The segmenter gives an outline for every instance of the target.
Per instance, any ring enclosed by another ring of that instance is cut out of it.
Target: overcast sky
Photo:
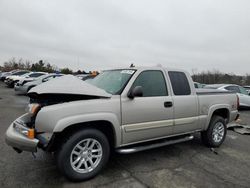
[[[250,0],[244,0],[118,0],[70,0],[66,1],[58,0],[0,0],[0,64],[12,57],[27,59],[35,62],[41,59],[45,60],[60,67],[68,67],[72,69],[98,70],[116,67],[127,66],[132,62],[136,65],[142,65],[147,66],[161,64],[167,67],[183,68],[189,71],[196,69],[197,71],[218,69],[223,72],[233,72],[237,74],[250,73]]]

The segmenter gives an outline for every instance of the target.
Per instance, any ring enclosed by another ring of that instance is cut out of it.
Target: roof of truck
[[[150,70],[154,69],[158,70],[156,69],[163,70],[161,69],[168,71],[173,71],[184,72],[188,72],[182,69],[174,68],[165,67],[158,65],[160,66],[142,66],[126,67],[120,67],[112,69],[107,69],[103,71],[114,70],[125,70],[123,69],[132,70]]]

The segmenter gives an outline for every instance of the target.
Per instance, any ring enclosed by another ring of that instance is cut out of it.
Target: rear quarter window
[[[168,73],[169,75],[171,84],[173,89],[174,95],[190,95],[191,93],[191,89],[187,78],[185,74],[186,73],[175,71],[169,71]]]

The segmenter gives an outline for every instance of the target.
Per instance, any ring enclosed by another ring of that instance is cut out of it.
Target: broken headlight
[[[27,138],[34,139],[35,134],[35,130],[33,128],[31,129],[21,124],[24,124],[20,122],[14,122],[13,125],[14,129],[18,132],[27,137]]]
[[[41,108],[41,105],[37,103],[32,103],[28,105],[28,113],[32,115],[33,116],[35,116]]]

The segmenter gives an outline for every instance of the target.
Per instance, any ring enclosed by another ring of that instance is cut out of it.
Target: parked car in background
[[[84,81],[87,80],[92,79],[96,77],[96,75],[92,74],[80,74],[75,76],[77,77]]]
[[[9,76],[7,76],[4,82],[5,82],[7,86],[13,88],[15,83],[16,83],[22,78],[24,78],[22,77],[31,71],[25,70],[21,70],[19,71],[18,71]]]
[[[19,88],[20,87],[24,85],[25,83],[30,82],[44,75],[45,75],[49,74],[45,72],[32,72],[28,73],[22,76],[22,78],[19,78],[21,79],[17,82],[16,83],[14,87],[14,88],[16,92]]]
[[[244,87],[249,94],[250,94],[250,86],[244,86]]]
[[[30,89],[34,87],[50,80],[54,78],[60,77],[64,75],[62,74],[56,74],[52,73],[50,74],[46,74],[39,77],[33,81],[28,82],[24,84],[20,85],[17,87],[15,87],[15,92],[18,94],[27,94],[27,93]]]
[[[11,75],[17,72],[18,71],[20,70],[11,70],[13,71],[6,72],[2,72],[0,76],[0,80],[3,81],[7,78],[6,77]]]
[[[58,169],[69,179],[73,181],[83,181],[94,177],[102,170],[108,161],[112,150],[125,154],[132,153],[190,140],[194,138],[193,134],[200,132],[203,142],[209,147],[219,147],[226,137],[227,129],[227,124],[238,118],[238,98],[236,94],[227,91],[195,89],[191,76],[187,72],[174,69],[167,69],[160,67],[134,67],[104,71],[88,83],[80,80],[74,76],[68,75],[45,83],[31,89],[27,94],[31,99],[28,112],[15,120],[9,127],[6,133],[6,142],[18,152],[26,151],[35,152],[40,148],[48,152],[54,152]]]
[[[245,107],[249,108],[250,106],[250,98],[249,94],[245,88],[241,86],[233,84],[215,84],[211,85],[206,85],[205,88],[213,89],[226,90],[231,91],[237,93],[238,97],[239,97],[240,107]]]
[[[204,88],[205,84],[197,83],[199,82],[194,82],[194,87],[198,89],[199,88]]]

